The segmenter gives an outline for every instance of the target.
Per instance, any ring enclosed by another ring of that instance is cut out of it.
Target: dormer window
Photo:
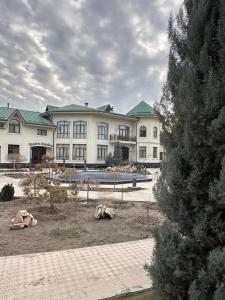
[[[13,119],[9,121],[9,133],[20,133],[20,122],[17,120],[15,119]]]
[[[141,126],[140,129],[140,137],[146,137],[147,135],[147,131],[145,126]]]

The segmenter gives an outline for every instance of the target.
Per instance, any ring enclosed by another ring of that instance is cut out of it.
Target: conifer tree
[[[121,145],[119,141],[117,141],[116,143],[115,141],[114,150],[113,161],[115,166],[120,166],[122,164],[123,158],[122,149]]]
[[[159,229],[155,235],[156,242],[153,263],[149,270],[152,278],[154,287],[163,300],[181,299],[204,300],[210,299],[219,300],[225,299],[225,0],[186,0],[176,18],[171,17],[169,21],[169,35],[170,47],[168,76],[158,108],[163,124],[164,131],[161,138],[166,151],[166,158],[163,164],[161,176],[157,185],[155,194],[160,208],[167,220]]]

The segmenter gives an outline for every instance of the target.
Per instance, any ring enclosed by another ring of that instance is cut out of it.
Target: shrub
[[[36,198],[41,198],[41,192],[48,183],[46,179],[43,175],[44,174],[36,173],[32,174],[32,173],[28,175],[27,176],[27,177],[20,182],[20,185],[23,189],[24,194],[27,196],[31,199]]]
[[[68,194],[66,188],[58,186],[53,186],[49,184],[49,185],[45,187],[45,191],[46,191],[45,195],[50,205],[50,212],[53,213],[55,209],[55,204],[58,203],[62,203],[68,200]]]
[[[11,201],[12,200],[14,196],[15,190],[12,184],[8,184],[4,185],[1,191],[0,196],[0,200],[4,202],[9,201]]]

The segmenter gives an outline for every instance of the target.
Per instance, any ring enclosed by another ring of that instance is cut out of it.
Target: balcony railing
[[[136,142],[136,137],[126,136],[114,135],[110,135],[110,141],[125,141],[132,142]]]
[[[56,135],[58,139],[69,139],[70,137],[70,133],[57,133]]]

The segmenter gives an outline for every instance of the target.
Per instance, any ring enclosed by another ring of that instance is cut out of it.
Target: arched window
[[[20,133],[20,122],[17,120],[15,119],[13,119],[9,121],[9,133]]]
[[[77,121],[73,122],[73,138],[78,139],[86,139],[87,137],[87,122],[85,121]]]
[[[98,139],[105,140],[109,139],[108,138],[108,124],[103,122],[99,122],[101,123],[98,123]]]
[[[147,135],[147,130],[145,126],[141,126],[140,129],[140,137],[146,137]]]
[[[153,130],[153,138],[157,138],[158,136],[158,131],[157,127],[154,127]]]
[[[69,138],[70,136],[70,122],[68,121],[58,121],[57,124],[57,138]]]

